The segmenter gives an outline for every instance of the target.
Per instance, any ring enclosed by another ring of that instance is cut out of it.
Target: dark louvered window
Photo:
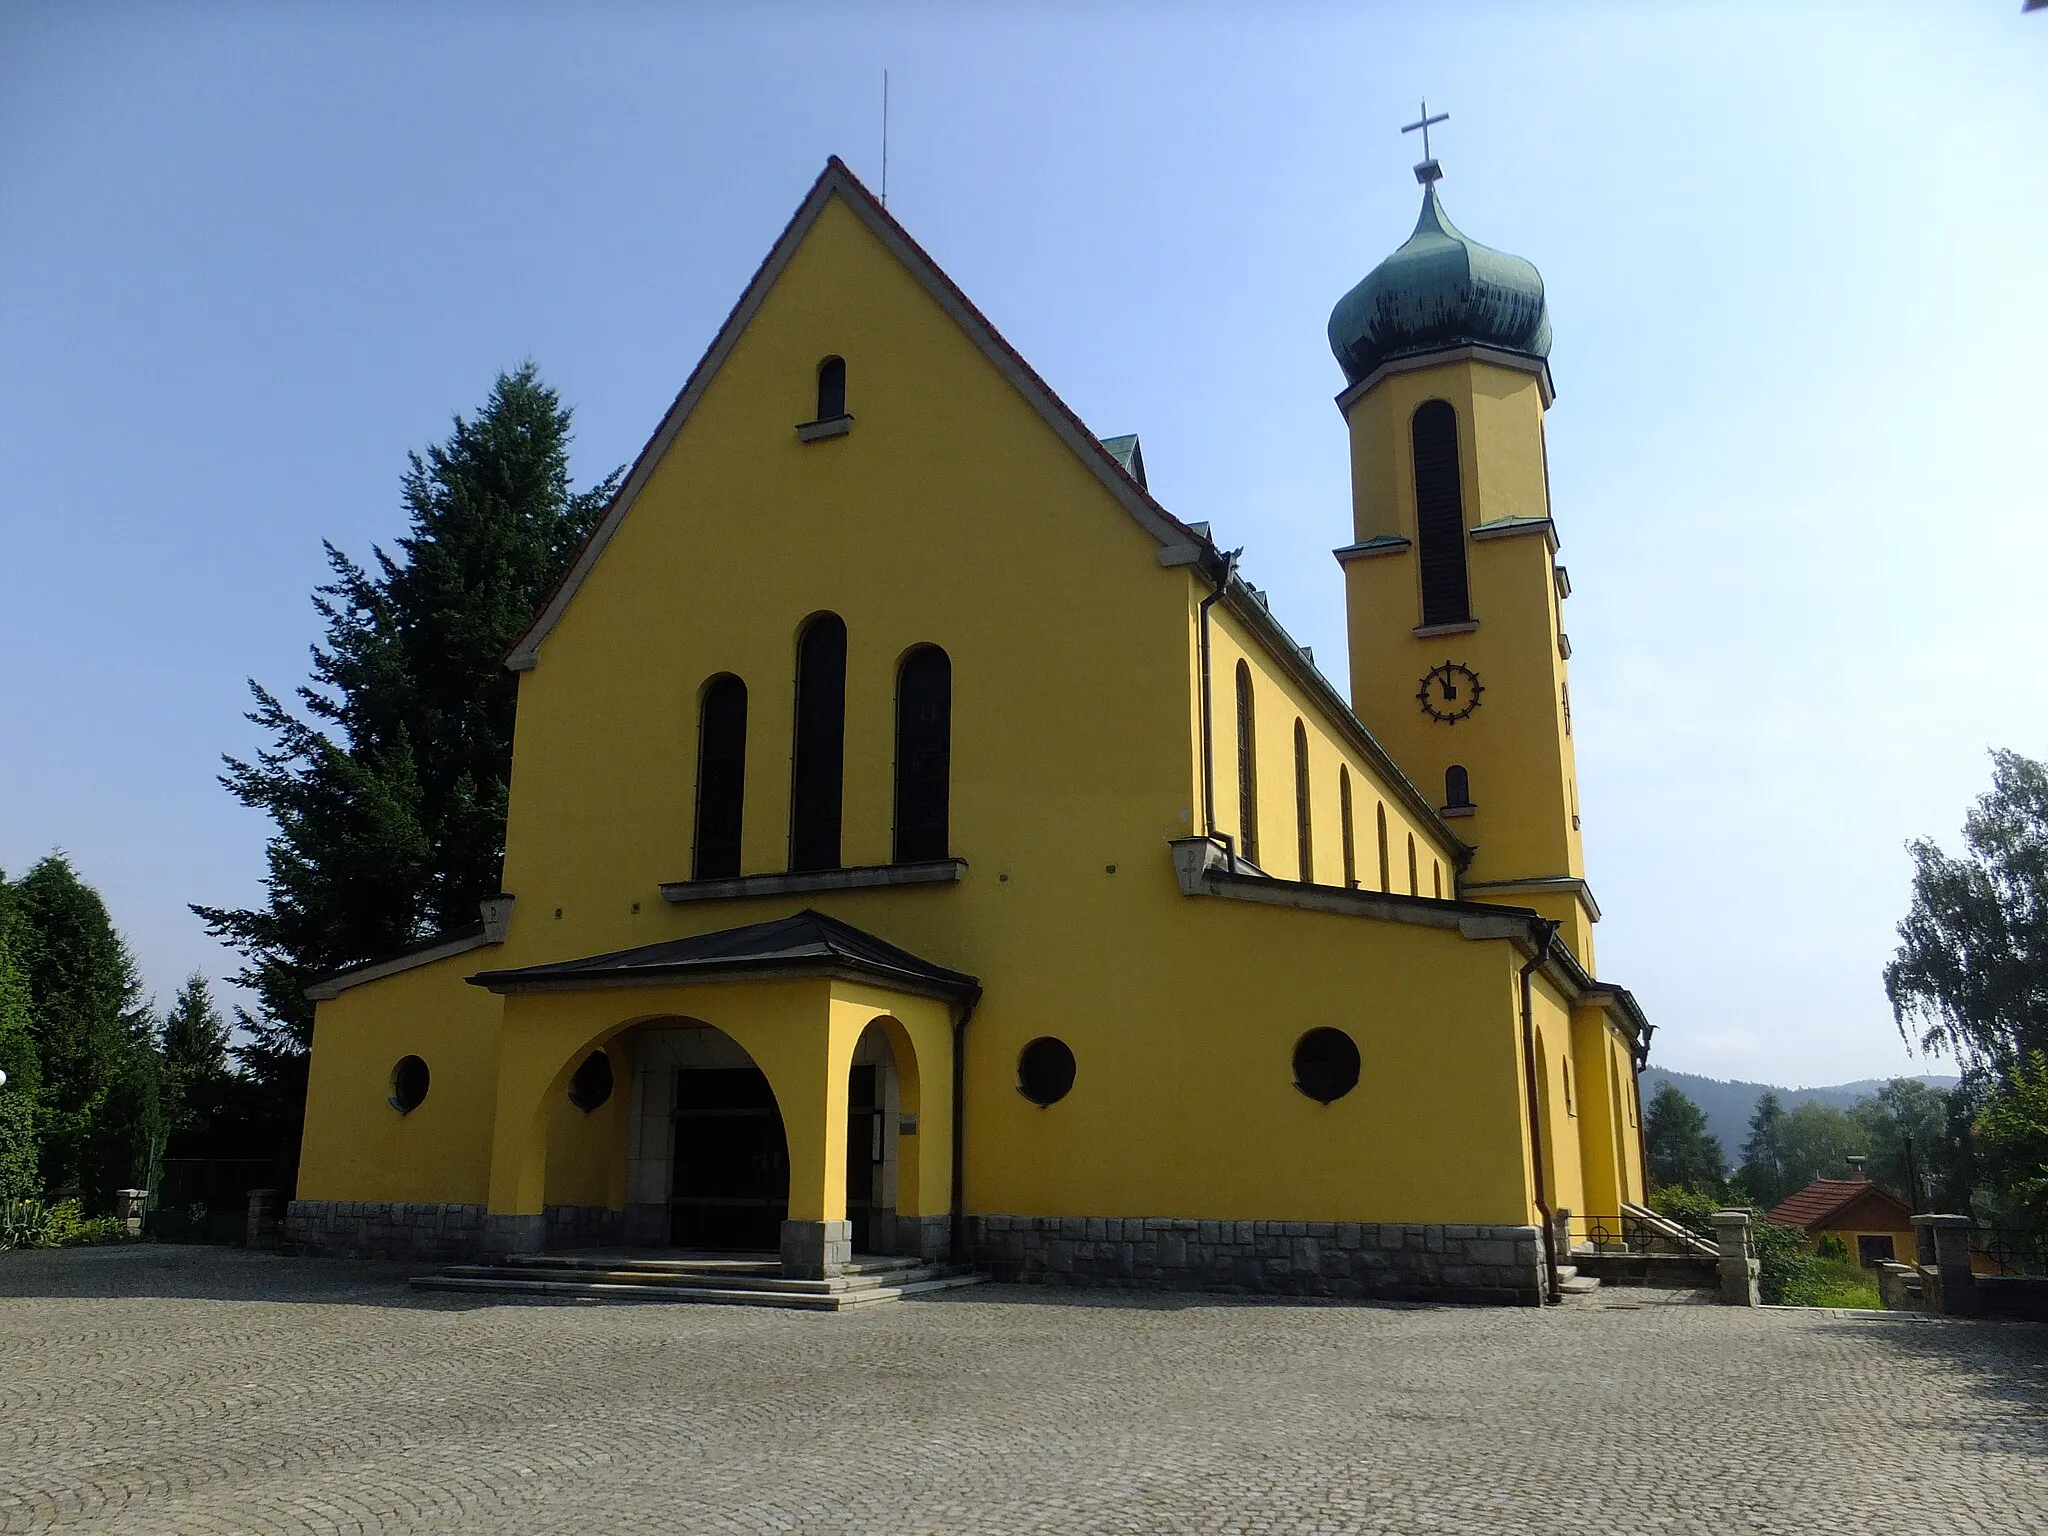
[[[1454,764],[1447,768],[1445,779],[1445,804],[1447,808],[1469,807],[1471,803],[1469,777],[1466,767]]]
[[[827,358],[819,365],[818,378],[816,419],[821,421],[831,420],[846,415],[846,366],[844,360],[836,356]]]
[[[937,646],[922,646],[907,656],[899,672],[897,707],[894,859],[900,863],[943,859],[948,856],[949,814],[951,674],[948,654]]]
[[[1235,671],[1237,715],[1239,794],[1240,851],[1243,857],[1254,865],[1259,863],[1257,768],[1256,762],[1255,709],[1250,672],[1245,661],[1238,661]]]
[[[740,875],[748,699],[747,689],[741,678],[728,674],[714,679],[706,688],[701,704],[693,874],[698,879],[732,878]]]
[[[1308,745],[1303,722],[1298,718],[1294,726],[1295,791],[1297,812],[1298,878],[1304,883],[1313,881],[1313,846]]]
[[[1471,619],[1460,479],[1457,417],[1453,406],[1441,400],[1429,400],[1417,409],[1412,421],[1423,625],[1466,623]]]
[[[800,639],[797,675],[797,700],[790,844],[790,869],[800,871],[840,867],[847,645],[845,622],[833,614],[822,614],[809,623]]]
[[[1343,870],[1345,888],[1354,888],[1358,886],[1352,792],[1347,766],[1340,765],[1339,783]]]

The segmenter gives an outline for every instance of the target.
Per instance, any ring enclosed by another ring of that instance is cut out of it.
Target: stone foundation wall
[[[294,1200],[287,1209],[283,1242],[288,1251],[316,1256],[454,1262],[477,1257],[541,1251],[546,1223],[542,1216],[493,1216],[480,1204]]]
[[[550,1205],[544,1211],[544,1244],[547,1251],[593,1248],[617,1248],[625,1245],[627,1224],[625,1211],[589,1206]]]
[[[993,1215],[967,1218],[971,1259],[1005,1281],[1042,1284],[1371,1299],[1541,1305],[1544,1274],[1539,1231],[1533,1226],[1191,1220],[1160,1218],[1048,1218]]]

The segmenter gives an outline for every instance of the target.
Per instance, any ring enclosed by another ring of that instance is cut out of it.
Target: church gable
[[[561,620],[766,303],[830,210],[849,214],[869,232],[1082,463],[1125,513],[1159,544],[1161,565],[1191,565],[1202,545],[1198,536],[1156,503],[1146,492],[1141,461],[1130,462],[1136,439],[1098,440],[835,155],[773,246],[629,472],[617,495],[541,611],[507,656],[507,666],[523,672],[537,665],[542,645]],[[846,362],[838,360],[837,393],[828,399],[834,381],[818,376],[819,390],[796,429],[806,442],[839,435],[823,407],[839,404],[832,416],[858,421],[858,413],[847,411]],[[793,392],[791,408],[805,412],[805,403]],[[840,297],[859,304],[861,295],[842,292]]]

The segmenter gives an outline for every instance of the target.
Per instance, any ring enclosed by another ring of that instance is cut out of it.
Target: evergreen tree
[[[205,975],[195,972],[184,982],[162,1030],[164,1120],[172,1133],[193,1129],[218,1117],[229,1076],[229,1029],[215,1007]]]
[[[1651,1179],[1659,1186],[1680,1186],[1705,1192],[1717,1189],[1726,1175],[1726,1159],[1719,1141],[1708,1130],[1704,1111],[1677,1087],[1667,1082],[1659,1089],[1646,1110],[1644,1126],[1645,1152]]]
[[[1776,1093],[1767,1092],[1760,1096],[1749,1123],[1749,1134],[1742,1149],[1742,1161],[1736,1177],[1754,1201],[1767,1210],[1789,1194],[1782,1134],[1786,1113]]]
[[[38,1150],[37,1124],[41,1077],[33,1030],[27,974],[19,956],[20,943],[10,888],[0,872],[0,1071],[6,1075],[0,1086],[0,1200],[28,1198],[42,1192]]]
[[[230,759],[222,783],[241,803],[266,813],[275,825],[267,847],[266,904],[251,910],[194,906],[211,931],[245,957],[236,980],[258,994],[261,1013],[238,1015],[248,1039],[234,1054],[267,1095],[287,1148],[297,1139],[313,1013],[303,988],[320,973],[363,962],[477,919],[479,901],[500,887],[516,683],[502,658],[536,612],[616,487],[619,472],[583,493],[570,489],[570,414],[529,364],[500,377],[475,418],[456,417],[448,440],[411,459],[401,485],[410,525],[394,556],[376,549],[368,569],[327,545],[333,580],[314,594],[326,637],[313,651],[313,684],[296,690],[301,715],[252,681],[254,721],[271,739],[252,761]]]
[[[81,880],[63,854],[51,854],[11,887],[15,936],[25,977],[40,1077],[37,1124],[42,1184],[49,1189],[80,1189],[99,1209],[109,1206],[113,1190],[146,1175],[149,1148],[162,1129],[156,1121],[156,1063],[153,1025],[132,957],[116,932],[100,895]]]
[[[1912,1044],[1915,1025],[1921,1049],[1950,1051],[1969,1064],[1986,1065],[2003,1074],[2030,1051],[2048,1051],[2048,766],[2010,751],[1993,752],[1993,784],[1965,818],[1965,857],[1951,860],[1929,839],[1909,844],[1916,868],[1911,906],[1898,931],[1902,944],[1884,973],[1885,987],[1902,1035]]]

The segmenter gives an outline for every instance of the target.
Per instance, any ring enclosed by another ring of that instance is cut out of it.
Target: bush
[[[1840,1238],[1833,1235],[1825,1235],[1818,1241],[1814,1255],[1816,1259],[1826,1261],[1840,1261],[1849,1258],[1846,1243]]]
[[[1806,1235],[1802,1229],[1769,1223],[1763,1211],[1750,1204],[1753,1246],[1760,1264],[1759,1289],[1763,1302],[1775,1305],[1842,1305],[1795,1298],[1812,1294],[1815,1288],[1814,1258],[1800,1251]],[[1725,1199],[1721,1191],[1704,1191],[1669,1185],[1654,1192],[1651,1207],[1711,1243],[1716,1237],[1712,1216],[1719,1209],[1742,1208],[1742,1202]]]
[[[1882,1303],[1874,1278],[1854,1261],[1847,1258],[1825,1258],[1815,1255],[1806,1258],[1800,1271],[1782,1293],[1782,1305],[1879,1309]]]
[[[12,1248],[55,1248],[120,1242],[127,1238],[126,1226],[116,1217],[85,1218],[76,1198],[50,1203],[34,1200],[0,1201],[0,1252]]]

